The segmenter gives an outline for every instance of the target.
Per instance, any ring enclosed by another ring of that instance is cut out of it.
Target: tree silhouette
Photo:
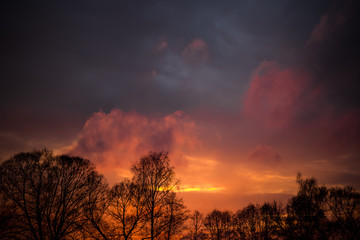
[[[103,240],[111,239],[115,234],[114,225],[106,220],[107,216],[107,211],[109,204],[109,188],[103,185],[103,187],[99,187],[90,192],[89,191],[88,200],[84,208],[84,215],[87,221],[87,223],[83,227],[84,240],[90,238],[96,239],[105,239]],[[92,178],[93,181],[101,181],[101,178]]]
[[[151,239],[230,240],[257,239],[261,240],[280,239],[334,239],[349,240],[360,239],[360,193],[352,187],[331,187],[319,186],[314,178],[305,179],[298,173],[297,180],[299,189],[296,195],[289,200],[285,208],[278,202],[266,202],[262,204],[250,204],[236,212],[213,210],[204,217],[197,210],[190,216],[182,200],[175,191],[178,184],[167,154],[162,152],[150,152],[131,167],[133,178],[126,178],[115,184],[110,190],[102,175],[95,172],[95,167],[90,161],[77,157],[72,157],[64,155],[56,156],[49,150],[18,153],[0,165],[0,239],[58,240],[63,239],[101,239],[105,240],[122,239]],[[184,225],[188,221],[187,235],[181,238],[185,230]]]
[[[123,181],[114,185],[110,192],[109,199],[109,205],[108,212],[111,217],[115,220],[115,228],[120,235],[122,239],[126,240],[131,238],[134,234],[138,233],[144,225],[145,215],[145,207],[147,199],[145,198],[145,194],[146,190],[145,186],[132,181],[129,179],[124,179]]]
[[[333,231],[333,235],[338,239],[360,239],[360,193],[355,191],[353,187],[348,186],[344,188],[336,187],[330,189],[327,201],[329,210],[331,214],[331,223],[330,227]]]
[[[189,216],[188,211],[185,206],[182,199],[177,196],[175,192],[172,192],[168,195],[165,207],[165,214],[164,223],[166,223],[166,227],[164,237],[164,239],[169,240],[174,236],[181,233],[184,229],[184,225]]]
[[[171,239],[183,230],[183,226],[188,217],[188,212],[181,198],[173,191],[177,183],[174,179],[174,175],[173,168],[170,166],[167,154],[161,152],[157,153],[150,152],[149,155],[142,157],[138,163],[134,164],[132,168],[133,176],[131,179],[126,178],[112,187],[110,191],[104,192],[96,200],[94,199],[88,207],[86,216],[88,220],[87,236],[96,239],[130,239],[134,238],[151,239]]]
[[[259,223],[260,228],[259,230],[261,239],[266,240],[274,239],[278,239],[282,234],[286,226],[285,227],[284,220],[284,210],[281,204],[275,201],[271,203],[266,202],[262,205],[261,205],[259,210],[260,212],[260,225]]]
[[[16,209],[14,210],[16,222],[14,223],[19,232],[16,237],[20,239],[63,239],[66,237],[79,238],[82,228],[87,222],[84,213],[90,197],[97,189],[106,187],[103,177],[96,172],[94,165],[90,161],[75,157],[70,157],[65,155],[59,156],[55,156],[48,150],[37,151],[17,154],[8,160],[2,163],[0,167],[0,189],[6,197],[7,201],[11,202]]]
[[[146,201],[144,202],[146,211],[147,223],[144,228],[147,236],[142,239],[157,239],[164,235],[167,230],[169,234],[169,226],[174,223],[173,220],[185,214],[184,211],[171,212],[172,215],[169,219],[169,209],[173,192],[178,183],[174,177],[174,171],[172,166],[170,166],[170,162],[167,153],[159,152],[150,152],[148,155],[141,157],[140,161],[132,166],[131,170],[134,175],[134,181],[145,187],[145,197]]]
[[[252,239],[252,240],[261,238],[260,237],[259,231],[260,227],[260,216],[259,207],[260,206],[252,204],[247,205],[244,209],[237,211],[237,212],[234,218],[234,230],[238,239]]]
[[[297,179],[299,186],[299,190],[296,196],[289,200],[287,207],[287,217],[286,221],[288,229],[287,233],[291,235],[287,236],[294,239],[326,239],[326,231],[327,219],[325,213],[325,207],[327,192],[326,187],[319,187],[314,178],[306,179],[302,178],[301,174],[298,174]]]
[[[190,220],[188,225],[188,235],[187,235],[190,240],[203,240],[207,238],[207,236],[204,229],[204,216],[199,211],[195,210],[193,214],[190,216]]]
[[[17,239],[17,236],[21,235],[21,231],[16,227],[16,205],[11,201],[9,201],[7,197],[0,190],[0,235],[2,239]]]
[[[218,240],[223,239],[228,240],[232,239],[233,232],[232,225],[232,213],[229,211],[225,211],[223,212],[215,209],[206,216],[204,223],[204,225],[209,233],[210,238],[213,240]]]

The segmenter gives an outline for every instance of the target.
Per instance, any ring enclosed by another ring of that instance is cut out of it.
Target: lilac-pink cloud
[[[209,56],[209,47],[207,43],[202,39],[198,38],[195,38],[192,42],[188,44],[184,50],[183,49],[182,55],[186,60],[195,61],[201,61],[206,60]]]
[[[304,107],[304,104],[309,103],[303,101],[304,94],[308,94],[307,91],[311,83],[311,76],[306,72],[293,67],[282,68],[275,62],[263,61],[254,72],[251,79],[250,85],[243,99],[244,103],[243,113],[244,117],[253,121],[263,124],[267,127],[273,129],[280,129],[289,125]]]
[[[165,37],[163,37],[158,39],[153,47],[153,50],[158,53],[160,53],[164,51],[168,48],[168,43]]]
[[[169,151],[174,157],[175,164],[180,167],[186,163],[182,157],[183,152],[199,145],[200,141],[197,137],[197,126],[185,113],[178,111],[163,117],[150,117],[134,112],[124,112],[118,109],[114,109],[110,113],[98,112],[93,114],[86,122],[77,142],[73,147],[70,154],[83,156],[92,160],[100,166],[115,166],[125,168],[129,168],[132,162],[137,160],[141,155],[145,154],[149,151]]]
[[[265,165],[268,167],[270,166],[274,167],[274,166],[279,164],[282,160],[282,158],[280,154],[273,148],[265,144],[264,144],[256,146],[254,149],[252,149],[248,155],[248,160],[252,162],[255,165],[259,164],[261,165]]]

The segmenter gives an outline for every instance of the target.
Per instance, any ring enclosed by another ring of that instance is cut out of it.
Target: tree
[[[265,240],[274,239],[279,239],[282,234],[284,229],[285,229],[284,218],[284,210],[281,205],[277,202],[275,201],[271,203],[266,202],[260,206],[260,225],[259,223],[260,228],[259,230],[261,239]]]
[[[109,204],[108,195],[109,197],[109,189],[106,184],[106,186],[96,188],[94,191],[89,192],[88,199],[84,207],[84,216],[87,221],[83,227],[84,239],[92,238],[97,239],[103,239],[105,240],[110,239],[115,235],[114,227],[111,223],[106,220],[107,216],[107,211]],[[101,178],[92,178],[92,181],[101,181]],[[97,184],[90,184],[93,185]]]
[[[202,240],[206,239],[206,234],[204,231],[204,216],[199,211],[195,210],[193,214],[190,217],[189,225],[188,230],[188,236],[190,239],[191,240]]]
[[[5,195],[8,200],[16,209],[14,210],[16,222],[13,223],[19,231],[16,238],[23,239],[52,239],[56,240],[68,237],[79,238],[82,228],[87,222],[84,211],[93,194],[99,189],[108,187],[103,178],[95,170],[95,166],[87,160],[77,157],[71,157],[64,155],[58,156],[54,156],[51,151],[45,150],[17,154],[1,164],[0,169],[0,191]]]
[[[140,161],[132,166],[131,170],[134,175],[134,181],[143,186],[145,186],[145,207],[147,219],[146,218],[147,223],[145,227],[147,237],[143,238],[157,239],[159,238],[169,229],[168,225],[172,221],[165,221],[169,207],[169,198],[170,200],[174,189],[179,182],[175,180],[173,167],[171,166],[167,153],[159,152],[150,152],[148,155],[141,157]],[[175,213],[181,216],[171,216],[174,217],[181,217],[184,213],[182,210]]]
[[[206,228],[209,233],[210,238],[213,240],[219,240],[224,239],[228,240],[232,239],[233,234],[232,219],[232,213],[229,211],[225,211],[223,212],[215,209],[206,216],[204,223],[205,228]]]
[[[188,215],[188,211],[183,203],[183,200],[177,196],[175,192],[171,192],[167,198],[167,202],[165,208],[165,216],[164,221],[166,224],[164,239],[168,240],[172,239],[173,236],[175,236],[180,233],[184,230],[184,225],[189,216]]]
[[[17,239],[17,237],[22,233],[17,229],[16,224],[16,207],[12,201],[8,201],[10,200],[0,191],[0,234],[1,238],[5,240],[8,239]]]
[[[144,224],[145,216],[146,213],[145,210],[146,201],[145,196],[146,190],[145,186],[137,183],[128,179],[124,179],[123,181],[114,185],[110,192],[109,199],[109,205],[108,212],[109,214],[115,222],[115,229],[119,232],[121,237],[126,240],[131,238],[132,236],[140,231]]]
[[[337,187],[330,188],[327,200],[328,207],[331,214],[330,217],[331,223],[330,227],[332,231],[334,237],[338,239],[360,239],[360,193],[355,191],[353,187],[348,186],[343,188]]]
[[[325,214],[325,209],[326,197],[328,192],[326,187],[319,187],[315,179],[314,178],[306,179],[302,178],[301,174],[298,174],[297,179],[299,186],[299,190],[296,196],[290,199],[287,208],[287,216],[286,220],[288,237],[292,239],[327,239],[326,233],[327,221],[328,221]]]
[[[234,230],[238,239],[252,239],[252,240],[261,238],[259,232],[260,228],[260,216],[259,207],[260,206],[252,204],[247,205],[244,209],[237,211],[237,212],[234,218]]]

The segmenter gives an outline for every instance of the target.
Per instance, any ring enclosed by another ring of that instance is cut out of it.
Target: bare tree
[[[128,179],[124,179],[122,182],[118,183],[111,189],[109,197],[109,205],[108,212],[110,216],[111,216],[115,223],[115,228],[120,234],[121,238],[126,240],[131,238],[134,234],[138,233],[144,225],[145,215],[146,214],[145,209],[146,200],[145,197],[146,188],[142,185]]]
[[[0,233],[1,239],[7,240],[8,239],[19,239],[19,237],[18,237],[21,233],[17,227],[17,219],[16,221],[17,210],[16,205],[10,200],[0,191]]]
[[[98,201],[94,199],[88,207],[86,216],[90,223],[87,229],[87,236],[97,239],[129,239],[143,237],[143,239],[171,239],[182,231],[184,223],[188,217],[186,208],[182,201],[173,190],[177,183],[174,179],[174,174],[173,169],[169,164],[169,160],[166,153],[150,153],[149,155],[142,157],[138,163],[134,165],[132,169],[134,176],[130,179],[126,179],[114,185],[110,191],[106,194],[99,194],[105,198]]]
[[[188,211],[183,203],[183,200],[177,196],[175,192],[171,192],[167,198],[167,202],[165,208],[165,215],[164,222],[166,223],[166,227],[164,237],[164,239],[169,240],[170,240],[176,235],[181,233],[184,229],[184,225],[189,216],[188,215]]]
[[[204,223],[204,225],[209,233],[210,238],[213,240],[221,240],[223,239],[228,240],[232,239],[233,235],[232,219],[233,215],[230,211],[225,211],[223,212],[215,209],[206,216]]]
[[[16,208],[15,212],[16,223],[16,227],[19,231],[18,238],[43,239],[46,234],[44,232],[45,216],[45,212],[49,204],[49,200],[46,195],[52,194],[51,183],[52,173],[48,177],[45,169],[50,168],[51,164],[54,160],[52,156],[46,151],[41,152],[25,153],[17,154],[12,158],[2,163],[0,169],[0,186],[2,193],[6,196],[8,200],[12,202]]]
[[[259,210],[260,212],[260,222],[259,226],[260,226],[259,230],[261,239],[266,240],[274,239],[278,239],[281,237],[282,233],[286,226],[285,227],[284,220],[284,210],[281,204],[275,201],[271,203],[265,202],[265,203],[261,205]]]
[[[142,238],[144,239],[159,239],[166,231],[168,226],[168,222],[163,220],[167,217],[167,214],[168,199],[179,182],[175,180],[173,167],[170,166],[170,162],[167,153],[159,152],[150,152],[148,155],[141,157],[140,161],[133,165],[131,169],[134,175],[134,180],[142,185],[146,187],[145,200],[145,207],[147,219],[146,230],[147,237]]]
[[[87,220],[86,224],[82,228],[84,236],[83,238],[86,239],[92,238],[95,239],[102,239],[107,240],[112,238],[115,235],[114,226],[112,223],[107,221],[107,211],[109,204],[108,195],[109,197],[109,189],[107,185],[102,187],[98,187],[89,192],[86,203],[84,207],[84,216]],[[92,181],[101,181],[101,178],[97,177],[91,177]],[[95,186],[98,184],[89,184]]]
[[[190,219],[188,229],[188,235],[190,239],[191,240],[202,240],[206,239],[207,236],[204,230],[204,216],[199,211],[195,210],[193,214],[190,217]]]
[[[360,239],[360,193],[355,191],[353,187],[348,186],[343,188],[338,187],[330,189],[328,194],[327,203],[330,214],[330,218],[331,223],[330,227],[332,231],[333,238],[338,239]]]
[[[260,237],[259,231],[260,227],[260,218],[259,205],[249,204],[249,205],[244,208],[244,209],[237,211],[234,218],[234,230],[236,233],[237,239],[253,239],[251,240],[259,239]]]
[[[16,208],[16,226],[19,231],[17,238],[22,239],[52,239],[56,240],[68,237],[79,238],[81,230],[87,221],[84,215],[84,210],[91,194],[95,192],[99,188],[103,188],[107,186],[102,176],[97,173],[94,166],[90,161],[75,157],[70,157],[65,155],[59,156],[53,156],[52,152],[46,150],[23,153],[19,153],[1,164],[0,169],[0,189]]]

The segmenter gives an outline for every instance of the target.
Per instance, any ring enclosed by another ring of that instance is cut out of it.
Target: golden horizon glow
[[[212,192],[216,193],[226,189],[224,187],[200,186],[193,186],[185,185],[183,186],[182,186],[178,189],[174,191],[179,192]]]

